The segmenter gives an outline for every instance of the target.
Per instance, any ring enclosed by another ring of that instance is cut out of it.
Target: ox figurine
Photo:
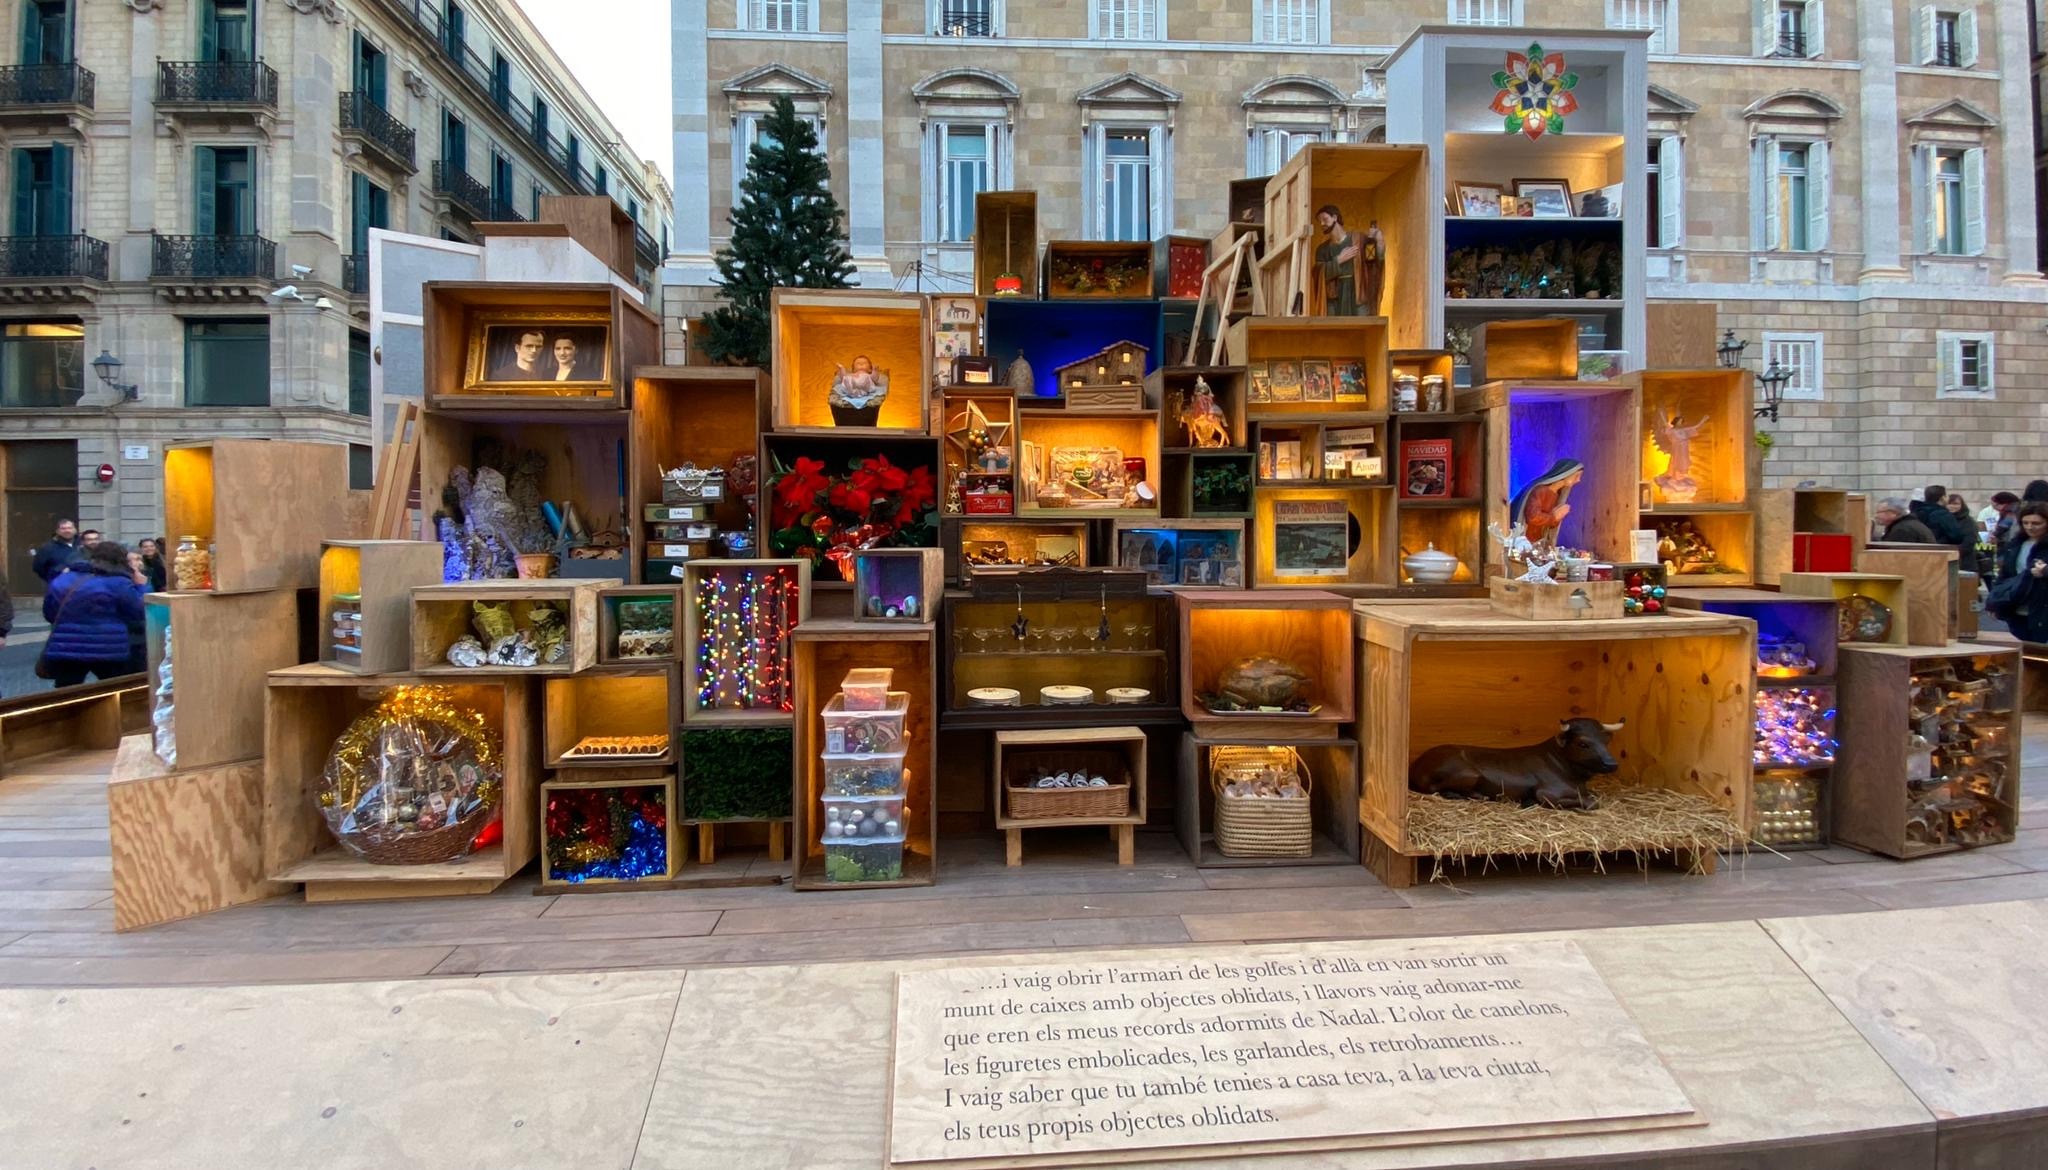
[[[1534,804],[1557,809],[1592,810],[1598,801],[1587,785],[1591,777],[1614,773],[1619,765],[1609,749],[1609,737],[1624,728],[1625,720],[1607,724],[1592,718],[1561,719],[1558,735],[1535,744],[1503,748],[1445,744],[1428,750],[1411,763],[1409,785],[1413,791],[1453,798],[1512,801],[1525,807]]]

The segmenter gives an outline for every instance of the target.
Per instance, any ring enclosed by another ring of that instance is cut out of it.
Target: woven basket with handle
[[[1215,800],[1215,839],[1218,850],[1226,857],[1310,857],[1313,849],[1311,775],[1296,749],[1289,747],[1218,746],[1211,753],[1211,782]],[[1225,788],[1234,780],[1250,780],[1268,772],[1281,782],[1291,775],[1304,794],[1299,798],[1229,796]]]

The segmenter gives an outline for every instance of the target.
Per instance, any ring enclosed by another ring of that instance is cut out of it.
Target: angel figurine
[[[1229,446],[1230,438],[1223,412],[1215,400],[1213,390],[1202,377],[1197,376],[1195,384],[1183,409],[1180,420],[1188,435],[1192,448],[1217,448]]]
[[[1661,409],[1652,415],[1652,435],[1656,448],[1668,456],[1669,462],[1666,471],[1653,480],[1667,503],[1693,503],[1699,488],[1698,482],[1690,472],[1690,447],[1693,440],[1705,429],[1708,420],[1704,417],[1687,426],[1676,411],[1667,415]]]
[[[851,367],[835,364],[836,372],[830,387],[829,400],[836,426],[876,426],[880,409],[889,392],[889,374],[875,369],[871,359],[864,354],[854,357]]]

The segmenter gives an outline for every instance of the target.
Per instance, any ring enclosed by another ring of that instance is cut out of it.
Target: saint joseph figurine
[[[1325,238],[1315,251],[1316,268],[1324,296],[1322,314],[1331,316],[1378,315],[1385,273],[1384,237],[1375,220],[1364,234],[1346,230],[1340,210],[1334,205],[1324,205],[1315,216]]]

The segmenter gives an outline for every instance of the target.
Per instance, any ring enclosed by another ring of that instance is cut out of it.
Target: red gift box
[[[969,515],[1009,515],[1012,511],[1013,495],[1009,492],[969,492],[962,495],[965,513]]]
[[[1851,538],[1848,534],[1794,533],[1792,561],[1794,572],[1850,572],[1853,567],[1853,548]]]

